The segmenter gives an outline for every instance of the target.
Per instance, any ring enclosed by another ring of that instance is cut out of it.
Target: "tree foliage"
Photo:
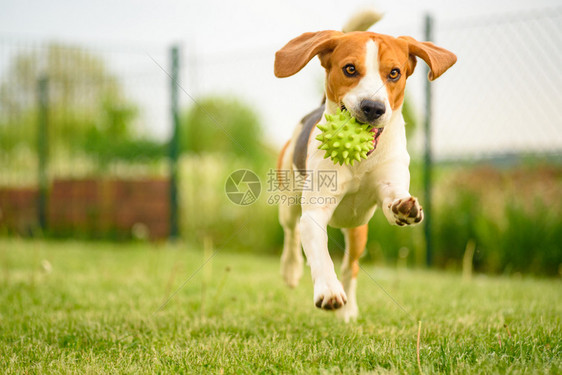
[[[119,159],[129,159],[138,155],[142,156],[146,149],[149,155],[163,155],[163,145],[136,136],[134,122],[138,114],[138,108],[127,99],[119,81],[109,70],[102,58],[91,52],[81,49],[68,47],[57,44],[51,44],[44,48],[23,52],[15,56],[5,72],[4,79],[0,84],[0,135],[0,146],[6,151],[22,147],[33,148],[36,142],[37,112],[37,82],[40,77],[46,77],[48,81],[49,146],[52,151],[63,150],[73,153],[84,153],[96,157],[103,162]],[[136,147],[140,141],[142,147]]]
[[[200,100],[186,111],[182,117],[180,135],[180,145],[182,152],[199,154],[208,153],[222,153],[226,157],[231,156],[248,160],[258,163],[265,161],[270,162],[272,154],[263,140],[263,131],[257,116],[252,109],[235,99],[228,97],[208,97]]]

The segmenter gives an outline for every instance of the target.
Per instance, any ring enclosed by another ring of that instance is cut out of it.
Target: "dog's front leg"
[[[328,240],[327,227],[329,220],[335,209],[336,205],[322,206],[320,207],[303,205],[303,211],[299,226],[300,228],[302,245],[307,258],[308,263],[311,269],[312,278],[314,285],[314,304],[319,308],[330,310],[337,309],[343,306],[347,301],[347,297],[341,283],[337,278],[333,263],[329,254],[327,244]]]
[[[380,182],[378,191],[382,209],[385,216],[390,224],[399,226],[410,225],[415,225],[423,220],[423,210],[417,198],[410,195],[409,190],[410,175],[409,174],[408,163],[389,163],[381,168],[378,178]]]

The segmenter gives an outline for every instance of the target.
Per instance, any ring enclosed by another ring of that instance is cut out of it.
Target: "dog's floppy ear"
[[[457,61],[456,55],[445,49],[437,46],[430,42],[420,42],[409,36],[401,36],[397,39],[405,40],[408,44],[410,57],[415,56],[420,58],[426,62],[430,69],[430,73],[428,75],[429,80],[434,80],[444,73],[448,69]],[[413,71],[414,64],[411,70],[410,75]]]
[[[295,74],[299,71],[315,56],[320,53],[329,51],[335,48],[337,37],[344,34],[338,31],[329,30],[327,31],[313,32],[305,33],[289,42],[275,54],[274,72],[277,77],[282,78],[290,76]]]

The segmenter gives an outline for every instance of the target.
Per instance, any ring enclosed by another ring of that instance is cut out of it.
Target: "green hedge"
[[[560,273],[562,261],[562,200],[559,194],[562,186],[562,169],[555,165],[531,165],[508,169],[499,169],[488,166],[471,167],[463,166],[437,168],[433,211],[434,263],[436,267],[457,270],[461,270],[463,257],[469,241],[476,245],[473,262],[475,271],[495,273],[526,273],[556,275]],[[281,254],[283,235],[277,217],[277,207],[267,202],[268,166],[255,166],[247,160],[214,153],[185,156],[182,161],[183,221],[183,234],[190,240],[208,237],[220,246],[247,252]],[[422,267],[425,261],[425,242],[422,225],[410,228],[390,226],[381,211],[377,210],[371,222],[365,261],[371,261],[388,265],[405,264]],[[237,169],[253,169],[262,181],[262,195],[252,206],[237,206],[228,200],[224,188],[227,176]],[[344,242],[339,230],[329,228],[330,241],[329,246],[334,258],[341,256]],[[412,169],[412,194],[422,196],[420,187],[420,166],[414,165]],[[269,158],[273,167],[274,157]]]

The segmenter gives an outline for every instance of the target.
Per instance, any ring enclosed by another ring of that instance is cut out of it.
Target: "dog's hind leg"
[[[337,311],[338,316],[347,322],[358,317],[358,308],[356,298],[356,290],[357,276],[359,272],[359,265],[358,260],[364,251],[366,246],[368,230],[368,224],[354,228],[342,229],[345,238],[346,248],[341,270],[342,271],[341,280],[348,299],[347,304]]]
[[[298,225],[300,213],[300,206],[292,205],[280,204],[280,208],[279,213],[280,221],[284,231],[284,242],[283,251],[281,259],[281,273],[288,286],[292,288],[296,287],[303,273],[303,256],[301,248],[300,234]]]

